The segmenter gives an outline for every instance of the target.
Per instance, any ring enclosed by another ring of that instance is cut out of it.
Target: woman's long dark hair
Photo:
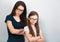
[[[20,16],[20,18],[25,25],[27,25],[27,20],[26,16],[27,12],[25,3],[22,1],[17,1],[13,8],[12,12],[11,13],[12,17],[13,16],[17,15],[15,13],[15,11],[20,5],[24,7],[24,11],[23,12]]]
[[[32,36],[36,36],[35,35],[30,23],[30,20],[28,20],[28,24],[27,22],[29,29],[31,35],[32,33]],[[37,21],[35,25],[36,29],[36,32],[37,36],[41,35],[39,33],[40,29],[39,31],[38,19],[37,20]],[[29,19],[30,17],[31,16],[37,15],[38,18],[38,13],[34,11],[33,11],[31,12],[30,13],[28,17]]]

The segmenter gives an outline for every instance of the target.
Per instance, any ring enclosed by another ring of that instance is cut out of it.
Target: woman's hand
[[[24,29],[20,29],[19,33],[20,35],[24,35]]]

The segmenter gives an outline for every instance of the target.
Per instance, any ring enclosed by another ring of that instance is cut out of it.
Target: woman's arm
[[[24,29],[15,29],[13,26],[11,21],[7,21],[7,23],[6,23],[8,27],[8,28],[12,34],[14,34],[23,35],[24,33]]]

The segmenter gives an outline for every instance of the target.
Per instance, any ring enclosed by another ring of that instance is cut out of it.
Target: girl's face
[[[33,15],[32,17],[31,15],[29,19],[31,24],[34,25],[35,25],[35,24],[37,21],[37,15]]]
[[[23,12],[24,11],[24,7],[21,5],[19,6],[18,7],[15,12],[16,12],[16,15],[20,16]]]

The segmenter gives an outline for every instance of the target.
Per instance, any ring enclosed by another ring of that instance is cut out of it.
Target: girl
[[[25,34],[26,38],[27,36],[28,42],[44,42],[44,38],[42,34],[40,28],[39,30],[38,19],[39,18],[37,12],[33,11],[29,14],[28,18],[28,22],[26,27],[24,27]]]
[[[16,3],[11,13],[11,14],[6,16],[5,23],[7,24],[8,34],[8,38],[7,42],[25,42],[24,35],[24,26],[26,26],[26,14],[27,14],[26,10],[26,6],[24,2],[23,1],[20,1],[16,2]]]

